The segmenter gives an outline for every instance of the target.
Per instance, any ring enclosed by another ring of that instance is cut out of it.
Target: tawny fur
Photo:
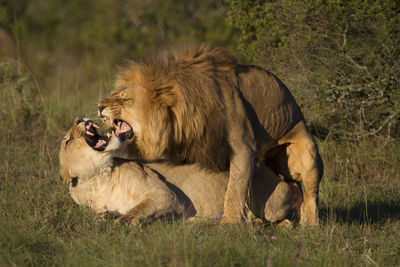
[[[197,163],[210,169],[221,171],[229,170],[229,180],[225,200],[223,222],[238,222],[242,216],[246,199],[246,194],[253,172],[254,161],[265,162],[277,173],[281,174],[289,181],[298,181],[304,184],[304,203],[302,208],[301,223],[305,225],[318,225],[318,210],[317,206],[319,182],[322,176],[323,166],[316,144],[307,128],[302,114],[295,100],[284,84],[275,76],[259,67],[239,65],[233,57],[223,49],[202,45],[185,47],[167,52],[139,61],[132,62],[119,71],[115,84],[115,88],[109,97],[103,100],[100,104],[103,108],[101,115],[110,117],[111,121],[116,118],[124,120],[133,127],[134,137],[126,143],[133,147],[130,151],[137,157],[147,160],[166,158],[174,164],[189,163]]]
[[[62,142],[59,155],[60,163],[60,171],[64,181],[70,184],[70,192],[73,199],[80,205],[87,205],[92,208],[95,214],[109,213],[120,216],[119,221],[135,224],[172,214],[181,214],[187,218],[203,218],[214,219],[223,215],[224,197],[228,182],[228,173],[208,171],[197,164],[193,164],[174,166],[167,163],[161,163],[143,164],[133,161],[114,159],[108,151],[99,152],[89,147],[84,138],[84,123],[76,120]],[[297,212],[302,197],[299,188],[294,184],[289,184],[281,180],[267,166],[263,166],[256,170],[252,185],[249,204],[251,212],[256,216],[271,222],[278,222],[283,220],[292,212]],[[113,146],[112,142],[119,142],[117,137],[113,137],[108,146]],[[77,179],[74,187],[71,182],[73,178]]]

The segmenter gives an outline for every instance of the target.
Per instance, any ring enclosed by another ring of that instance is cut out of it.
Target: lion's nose
[[[106,107],[107,106],[102,105],[98,105],[98,108],[100,115],[101,113]]]

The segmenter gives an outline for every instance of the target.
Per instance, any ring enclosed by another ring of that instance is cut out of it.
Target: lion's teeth
[[[90,135],[93,136],[95,135],[91,132],[89,131],[88,131],[85,133]]]
[[[100,128],[99,127],[97,124],[93,123],[92,122],[92,126],[96,128]]]

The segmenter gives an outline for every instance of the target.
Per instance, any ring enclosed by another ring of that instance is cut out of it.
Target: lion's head
[[[100,102],[98,107],[100,116],[106,124],[112,127],[114,133],[123,139],[123,143],[133,145],[138,157],[148,160],[160,159],[165,156],[176,162],[197,162],[220,168],[226,168],[230,155],[229,147],[226,141],[226,106],[222,87],[231,87],[229,74],[234,73],[235,59],[224,50],[204,45],[197,47],[188,47],[167,53],[162,53],[142,60],[131,62],[119,71],[116,79],[115,86],[109,97]]]
[[[117,136],[125,145],[137,145],[137,148],[131,149],[139,152],[137,157],[143,157],[147,159],[156,159],[165,152],[165,148],[168,147],[172,129],[170,113],[168,112],[169,105],[156,95],[150,95],[152,92],[143,86],[131,80],[118,79],[116,88],[110,96],[102,101],[99,106],[100,115],[103,121],[110,126],[113,135]]]
[[[76,183],[78,178],[83,179],[96,175],[108,168],[112,167],[112,155],[105,150],[109,143],[109,138],[98,135],[96,128],[98,126],[88,119],[76,118],[73,123],[72,126],[64,137],[62,141],[59,154],[60,168],[60,175],[64,183]]]

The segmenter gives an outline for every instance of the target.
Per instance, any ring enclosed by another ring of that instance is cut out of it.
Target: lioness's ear
[[[65,136],[64,135],[62,144],[64,148],[66,147],[71,140],[72,138],[72,130],[76,124],[74,123],[76,123],[76,119],[75,118],[73,125],[74,126],[70,129],[69,130]]]
[[[71,139],[71,136],[70,131],[63,139],[64,149],[66,147]]]
[[[79,117],[76,117],[74,120],[73,125],[77,125],[82,122],[83,122],[83,119]]]
[[[78,117],[76,117],[73,122],[72,127],[67,133],[64,137],[62,143],[65,149],[66,145],[70,142],[72,135],[73,128],[74,130],[78,124],[79,126],[79,123],[83,122],[83,119]]]

